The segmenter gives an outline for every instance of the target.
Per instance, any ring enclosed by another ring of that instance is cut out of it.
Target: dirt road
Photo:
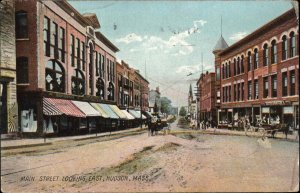
[[[3,192],[105,192],[109,191],[128,192],[145,192],[162,191],[166,192],[189,191],[271,191],[294,191],[299,181],[299,144],[282,140],[267,139],[266,141],[256,138],[240,136],[189,135],[189,134],[157,136],[150,137],[145,133],[137,135],[129,136],[105,141],[96,141],[89,143],[59,147],[59,145],[49,147],[43,151],[15,152],[10,154],[10,150],[2,151],[1,184]]]

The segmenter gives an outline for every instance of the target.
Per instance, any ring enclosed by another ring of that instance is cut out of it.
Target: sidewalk
[[[100,137],[108,136],[125,133],[130,133],[130,132],[146,130],[146,127],[143,127],[142,129],[140,127],[129,129],[119,131],[111,132],[98,133],[96,137],[96,133],[92,134],[80,135],[76,136],[72,136],[58,137],[46,138],[46,142],[44,142],[44,138],[34,138],[28,139],[24,138],[24,139],[5,140],[1,140],[1,149],[7,149],[11,148],[11,149],[23,147],[27,147],[39,145],[50,145],[54,142],[68,140],[84,139]]]

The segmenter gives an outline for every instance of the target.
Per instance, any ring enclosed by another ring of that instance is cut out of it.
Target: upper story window
[[[79,69],[75,69],[73,72],[71,87],[72,87],[72,94],[79,95],[84,95],[85,93],[85,79],[83,74]]]
[[[263,97],[266,98],[268,97],[269,89],[268,77],[264,77],[263,79],[263,83],[264,87],[262,88],[264,88]]]
[[[51,33],[50,46],[51,46],[50,49],[50,56],[54,56],[54,58],[58,59],[58,26],[55,22],[51,22],[51,25],[50,29]]]
[[[80,53],[81,45],[81,40],[80,42],[79,38],[76,38],[75,44],[76,50],[76,56],[75,54],[77,61],[77,68],[80,69],[81,69],[81,57],[80,59],[81,51]]]
[[[295,74],[295,70],[291,70],[293,71],[290,71],[290,94],[291,96],[296,94],[296,89],[295,82],[296,84]]]
[[[229,77],[231,77],[231,70],[230,65],[231,67],[230,60],[227,66],[228,74]]]
[[[234,61],[234,77],[237,73],[237,63],[235,58]]]
[[[255,91],[254,95],[254,99],[258,99],[259,97],[259,90],[258,79],[255,79],[254,82],[254,93]]]
[[[271,45],[271,62],[272,64],[277,63],[277,45],[275,40],[274,39],[271,43],[272,47]]]
[[[257,69],[259,66],[259,62],[258,49],[254,49],[254,69]]]
[[[223,63],[222,68],[222,78],[225,79],[226,78],[225,75],[225,65]]]
[[[287,72],[283,72],[282,75],[282,96],[287,96],[288,94],[288,85]]]
[[[71,34],[70,41],[71,42],[70,47],[71,62],[71,66],[74,67],[75,67],[75,39],[74,35]]]
[[[294,57],[296,54],[296,41],[295,34],[296,33],[292,32],[290,34],[290,57]]]
[[[248,71],[251,71],[252,69],[252,61],[251,52],[248,52],[247,65],[248,63]]]
[[[29,82],[28,71],[28,58],[26,57],[18,57],[16,61],[17,80],[17,83],[27,83]]]
[[[272,75],[271,77],[272,91],[271,90],[272,94],[272,97],[277,97],[277,75]]]
[[[288,55],[288,44],[287,37],[284,35],[282,38],[282,60],[286,60]]]
[[[96,96],[99,96],[101,100],[104,100],[104,95],[105,97],[104,92],[105,92],[104,81],[103,82],[102,78],[98,78],[96,82]]]
[[[65,75],[64,70],[61,64],[56,60],[49,60],[47,63],[45,71],[45,75],[46,89],[48,91],[60,92],[64,92],[65,88],[64,79],[65,79]]]
[[[251,100],[252,98],[252,81],[248,81],[248,100]]]
[[[268,45],[266,44],[264,44],[263,49],[263,65],[266,66],[268,65],[269,56],[268,55]]]
[[[45,56],[48,56],[49,58],[50,54],[50,19],[46,17],[44,17],[44,31],[43,29],[44,37],[44,48]]]
[[[218,68],[220,67],[216,68],[216,79],[217,81],[220,80],[220,68]]]
[[[112,82],[110,82],[107,91],[108,89],[108,100],[109,100],[113,101],[114,99],[114,84],[113,86]]]
[[[28,38],[28,23],[27,12],[23,11],[20,11],[15,14],[15,24],[16,38],[19,39]]]
[[[86,49],[85,48],[85,44],[82,40],[81,45],[81,56],[83,57],[80,58],[82,65],[82,70],[85,71],[86,56],[85,55]]]
[[[105,59],[104,55],[101,55],[101,59],[100,72],[100,77],[103,78],[104,78],[105,72],[104,74],[105,70]]]
[[[58,57],[63,63],[65,60],[65,32],[64,28],[60,27],[59,30],[59,34],[58,49]]]
[[[241,73],[244,73],[244,56],[241,56],[241,62],[240,60],[241,69]]]
[[[90,44],[89,47],[90,47],[89,52],[89,94],[92,95],[93,95],[94,89],[93,81],[94,61],[94,52],[92,44]]]

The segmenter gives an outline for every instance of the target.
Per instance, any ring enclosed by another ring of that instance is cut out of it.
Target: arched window
[[[251,53],[249,50],[248,55],[247,61],[248,65],[248,71],[251,71],[252,69],[252,60]]]
[[[264,44],[263,49],[263,65],[266,66],[268,65],[268,45],[266,44]]]
[[[16,37],[17,39],[28,38],[28,25],[27,12],[24,11],[20,11],[15,14],[15,25]]]
[[[274,39],[271,43],[272,47],[271,45],[271,62],[272,64],[277,63],[277,45],[275,40]]]
[[[241,73],[240,69],[241,71],[240,66],[240,57],[238,57],[237,62],[237,74],[240,74]]]
[[[102,78],[98,78],[96,82],[96,90],[97,88],[96,92],[96,96],[99,96],[101,100],[104,100],[105,92],[104,94],[105,90],[104,81],[103,82]]]
[[[241,65],[241,73],[244,73],[244,56],[242,54],[240,63]]]
[[[225,65],[223,63],[222,68],[222,78],[225,79],[226,78],[225,75]]]
[[[290,34],[290,57],[294,57],[296,54],[296,41],[295,34],[296,33],[292,32]]]
[[[73,72],[71,87],[72,87],[72,94],[79,95],[84,95],[85,93],[85,81],[83,73],[79,70],[77,69],[76,68]]]
[[[114,86],[112,82],[110,82],[107,91],[108,89],[108,100],[109,100],[113,101],[114,99]]]
[[[228,76],[231,77],[231,66],[230,68],[231,65],[229,60],[227,68],[228,70]]]
[[[62,66],[58,61],[54,60],[49,60],[47,63],[45,71],[45,75],[46,89],[47,91],[60,92],[64,92],[65,90],[65,74],[64,70]]]
[[[254,69],[257,69],[259,66],[259,62],[258,49],[254,49]]]
[[[288,55],[288,46],[287,37],[284,35],[282,38],[282,60],[286,60]]]
[[[28,58],[26,57],[18,57],[16,61],[17,63],[16,67],[17,75],[17,83],[28,83]]]
[[[225,66],[225,75],[227,79],[229,77],[228,70],[228,63],[226,61]]]
[[[236,59],[234,59],[234,77],[237,73],[236,62]]]

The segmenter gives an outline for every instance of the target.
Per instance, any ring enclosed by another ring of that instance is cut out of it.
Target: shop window
[[[71,66],[74,67],[75,67],[75,39],[74,35],[71,34],[71,43],[70,47],[71,61]]]
[[[248,63],[248,71],[251,71],[252,69],[252,61],[251,52],[248,52],[247,65]]]
[[[60,92],[64,92],[65,88],[64,79],[65,81],[65,74],[64,70],[62,66],[58,61],[54,60],[49,60],[47,63],[45,71],[45,77],[46,89],[47,91]]]
[[[48,56],[49,58],[50,54],[50,19],[46,17],[44,17],[44,27],[43,31],[44,35],[44,50],[45,56]]]
[[[17,62],[16,70],[17,72],[17,83],[27,83],[29,82],[28,71],[28,58],[26,57],[18,57],[16,62]]]
[[[72,87],[72,94],[79,95],[84,95],[85,93],[85,79],[83,74],[79,69],[75,69],[73,72],[71,87]]]
[[[254,99],[258,99],[259,97],[259,89],[258,80],[256,80],[258,79],[254,80],[254,88],[255,92]]]
[[[293,71],[290,71],[290,95],[295,95],[296,94],[295,89],[296,88],[295,83],[296,83],[295,80],[296,82],[295,77],[295,70],[291,70]]]
[[[290,34],[290,57],[294,57],[296,54],[296,41],[295,34],[296,33],[292,32]]]
[[[287,96],[288,94],[288,90],[287,92],[288,87],[287,72],[284,72],[282,75],[282,96]]]
[[[15,24],[16,38],[19,39],[28,38],[28,23],[27,12],[23,11],[20,11],[15,14]]]
[[[274,39],[271,43],[272,47],[271,48],[271,62],[272,64],[277,63],[277,45],[275,40]]]
[[[268,53],[268,46],[266,43],[263,47],[263,65],[266,66],[268,65],[268,58],[269,60]]]
[[[257,69],[259,66],[259,62],[258,49],[254,49],[254,69]]]
[[[288,37],[284,36],[282,38],[282,60],[286,60],[288,55],[288,45],[287,38]]]
[[[248,81],[248,100],[252,100],[252,82],[250,81]]]
[[[110,82],[107,91],[108,89],[108,100],[109,100],[113,101],[114,99],[114,86],[112,82]]]
[[[96,96],[99,96],[101,100],[104,100],[104,95],[105,97],[104,93],[105,91],[104,82],[102,78],[98,78],[96,82],[96,90],[97,88],[96,92]]]
[[[269,88],[268,77],[264,77],[263,79],[263,83],[264,87],[263,86],[264,92],[263,93],[263,97],[266,98],[268,97]]]
[[[272,83],[272,97],[277,97],[277,75],[273,75],[272,77],[271,75]]]

